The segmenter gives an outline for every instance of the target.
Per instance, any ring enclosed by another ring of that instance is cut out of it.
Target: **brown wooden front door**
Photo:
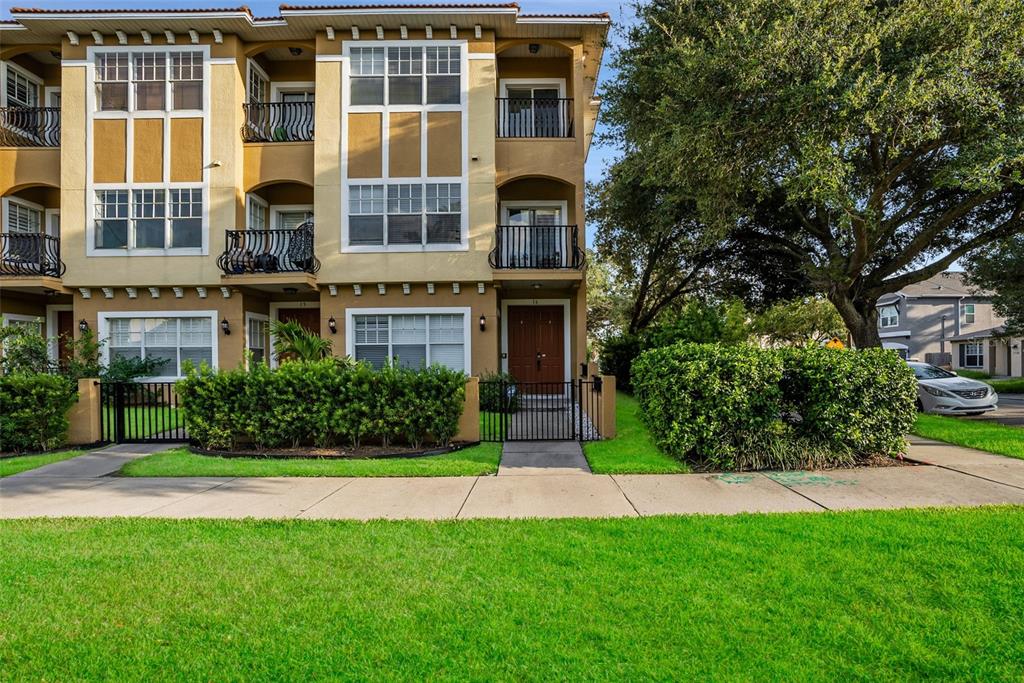
[[[59,364],[63,367],[71,360],[72,354],[72,349],[71,344],[74,333],[74,328],[73,311],[69,310],[59,310],[57,313],[57,331],[58,339],[57,343],[58,357]]]
[[[509,306],[508,311],[508,366],[510,374],[519,382],[563,382],[565,378],[564,355],[564,323],[562,306]]]
[[[320,335],[320,313],[319,308],[282,308],[278,310],[278,320],[282,322],[288,322],[292,321],[297,322],[305,329],[317,335]]]

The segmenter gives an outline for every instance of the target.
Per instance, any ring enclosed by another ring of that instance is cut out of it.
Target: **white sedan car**
[[[918,381],[918,408],[924,412],[951,415],[978,415],[998,408],[998,395],[992,387],[983,382],[958,376],[954,373],[926,363],[908,362]]]

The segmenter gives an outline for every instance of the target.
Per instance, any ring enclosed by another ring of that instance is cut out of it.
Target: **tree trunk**
[[[881,340],[878,329],[878,315],[876,307],[877,298],[851,298],[847,292],[836,292],[829,295],[829,300],[834,304],[843,320],[850,334],[854,347],[862,349],[882,346]]]

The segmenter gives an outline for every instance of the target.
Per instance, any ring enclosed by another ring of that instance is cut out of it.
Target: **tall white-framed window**
[[[976,316],[975,305],[974,303],[968,303],[964,304],[961,304],[960,308],[961,322],[962,325],[971,325],[975,323]]]
[[[155,49],[131,48],[127,50],[97,48],[93,54],[96,110],[106,112],[200,111],[204,109],[204,74],[205,50],[189,49]]]
[[[30,72],[20,68],[9,62],[4,62],[3,72],[4,76],[4,86],[2,92],[2,106],[15,107],[40,107],[40,94],[43,84],[43,80]]]
[[[257,313],[247,312],[245,316],[246,322],[246,347],[249,352],[252,363],[268,363],[269,359],[268,349],[269,345],[269,316]]]
[[[352,112],[382,112],[385,143],[382,150],[382,176],[380,180],[360,179],[350,181],[342,186],[342,252],[397,251],[395,252],[468,250],[468,213],[463,206],[468,190],[468,116],[468,56],[466,40],[418,42],[412,41],[381,41],[372,45],[346,43],[343,48],[342,116]],[[390,176],[390,112],[419,113],[420,141],[428,141],[428,119],[441,111],[461,113],[460,176],[428,175],[428,144],[421,144],[402,151],[419,157],[420,176],[416,177]],[[342,164],[347,169],[348,152],[343,141]]]
[[[959,344],[960,366],[966,368],[979,368],[984,367],[984,344],[981,342],[968,342]]]
[[[879,324],[880,328],[885,329],[895,328],[899,326],[900,317],[899,308],[895,305],[886,305],[879,308]]]
[[[429,309],[416,308],[396,309],[347,309],[346,314],[347,353],[357,360],[367,362],[379,369],[390,359],[402,367],[417,368],[438,364],[467,373],[471,371],[470,308],[451,308]]]
[[[183,376],[183,365],[189,360],[198,368],[203,362],[212,368],[217,368],[217,311],[157,311],[152,312],[100,312],[98,322],[100,339],[105,341],[103,352],[105,363],[117,358],[138,358],[161,359],[166,361],[154,377],[175,378]]]
[[[41,317],[28,315],[9,313],[5,313],[0,316],[3,326],[13,326],[22,328],[42,336],[44,332],[44,322]]]
[[[270,80],[268,75],[258,63],[251,59],[247,59],[247,102],[251,104],[265,103],[270,101]]]

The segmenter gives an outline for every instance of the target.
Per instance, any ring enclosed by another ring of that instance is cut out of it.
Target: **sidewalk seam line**
[[[351,484],[358,478],[353,477],[341,485],[307,507],[297,512],[293,519],[298,519],[305,513],[321,503],[328,498],[334,495]]]
[[[617,488],[625,499],[636,513],[638,518],[646,516],[641,514],[633,502],[625,492],[622,488],[615,475],[613,474],[608,474],[609,478],[614,482]]]
[[[777,484],[787,490],[805,499],[824,510],[829,511],[832,510],[818,501],[813,499],[807,495],[788,486],[761,472],[756,472],[762,477]]]
[[[477,483],[481,477],[477,475],[474,480],[461,505],[454,518],[456,520],[460,519],[460,518],[465,506]]]
[[[1012,484],[987,477],[978,474],[956,469],[952,466],[942,465],[931,463],[921,463],[922,465],[935,467],[959,474],[976,478],[993,483],[999,484],[1021,490],[1024,490],[1024,486]]]
[[[147,511],[141,513],[138,517],[143,517],[154,513],[173,504],[179,503],[201,494],[215,489],[225,485],[238,478],[234,477],[222,482],[174,501],[169,502]],[[133,478],[127,477],[124,479],[131,479]]]

